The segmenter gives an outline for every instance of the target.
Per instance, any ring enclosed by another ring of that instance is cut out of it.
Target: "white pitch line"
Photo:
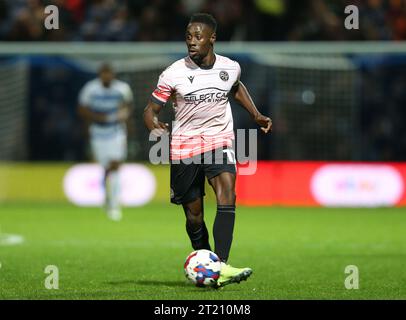
[[[24,242],[24,237],[20,235],[14,234],[0,234],[0,246],[9,246],[16,245],[20,244]]]

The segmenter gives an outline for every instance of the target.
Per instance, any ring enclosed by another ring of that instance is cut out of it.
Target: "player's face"
[[[99,75],[102,82],[105,87],[109,87],[111,82],[114,78],[114,73],[110,70],[106,69],[108,70],[102,70]]]
[[[187,28],[186,33],[186,42],[188,50],[188,53],[191,59],[196,62],[201,62],[204,57],[206,57],[212,48],[215,41],[215,34],[212,29],[208,26],[202,23],[190,23]]]

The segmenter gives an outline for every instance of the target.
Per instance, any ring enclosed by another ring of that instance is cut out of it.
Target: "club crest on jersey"
[[[225,71],[220,71],[219,75],[220,79],[224,81],[228,81],[229,78],[229,74]]]
[[[190,83],[192,83],[194,79],[194,76],[188,76],[190,77],[186,77],[189,79]]]

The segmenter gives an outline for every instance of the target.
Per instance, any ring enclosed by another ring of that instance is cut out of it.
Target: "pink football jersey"
[[[233,122],[231,107],[228,99],[228,95],[233,86],[238,84],[241,71],[238,63],[226,57],[216,54],[215,64],[210,68],[200,68],[188,56],[175,62],[161,73],[157,86],[152,95],[152,101],[164,105],[172,95],[174,101],[173,105],[175,116],[171,137],[171,159],[176,160],[188,158],[224,146],[231,147],[234,139]]]

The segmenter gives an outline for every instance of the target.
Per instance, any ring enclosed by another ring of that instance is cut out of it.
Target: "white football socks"
[[[119,175],[118,170],[114,170],[109,172],[106,178],[106,199],[108,209],[119,210],[120,208],[120,204],[119,200],[120,190]]]

